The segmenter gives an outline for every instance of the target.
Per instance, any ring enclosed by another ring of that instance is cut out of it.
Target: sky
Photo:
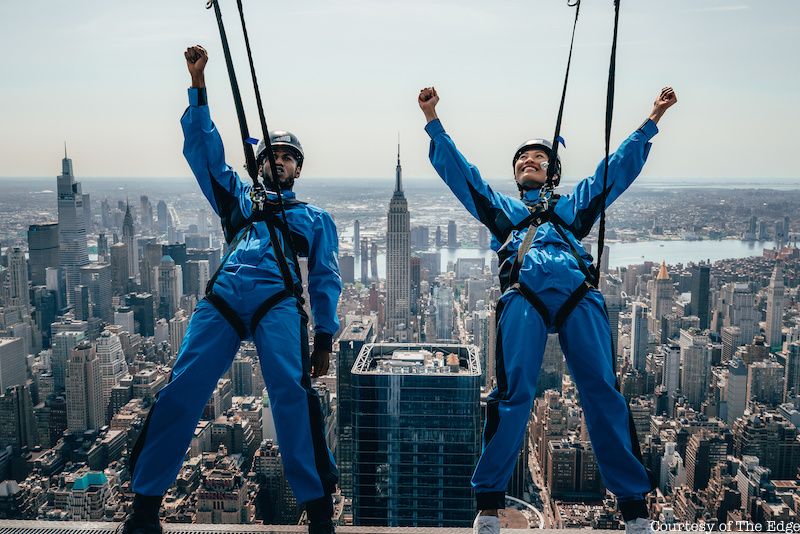
[[[349,0],[243,0],[268,125],[297,133],[306,151],[303,177],[375,179],[393,177],[398,133],[405,178],[430,178],[436,175],[427,158],[428,140],[416,99],[420,87],[435,85],[441,97],[438,116],[463,153],[490,179],[511,178],[511,156],[519,143],[530,137],[552,137],[561,92],[574,11],[565,0]],[[58,175],[65,140],[78,176],[129,179],[191,176],[183,155],[179,119],[187,104],[186,89],[190,83],[183,56],[185,47],[199,42],[210,51],[206,77],[212,116],[222,135],[229,164],[241,169],[243,154],[216,21],[204,0],[6,1],[0,2],[0,177],[42,177]],[[797,0],[625,0],[621,4],[613,142],[615,146],[646,118],[662,86],[674,86],[679,102],[664,115],[642,178],[800,178],[796,131],[800,118],[799,94],[800,4]],[[590,175],[603,154],[605,91],[613,21],[612,0],[582,1],[563,125],[565,178]],[[253,136],[261,137],[235,0],[220,0]]]

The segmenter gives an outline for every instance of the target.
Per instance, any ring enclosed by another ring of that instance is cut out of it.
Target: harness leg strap
[[[293,296],[288,290],[283,289],[273,295],[264,301],[254,313],[252,317],[250,326],[252,331],[254,334],[260,322],[269,311],[276,305],[287,298]]]
[[[210,291],[205,297],[229,323],[237,333],[241,339],[246,339],[248,335],[247,327],[234,309],[220,296]]]
[[[589,290],[594,288],[586,281],[578,287],[568,298],[556,313],[555,324],[556,329],[560,329],[566,319],[585,296]]]
[[[545,325],[550,325],[550,317],[549,310],[541,299],[537,296],[535,292],[531,290],[526,286],[520,283],[518,283],[511,287],[517,290],[539,313],[541,315]]]

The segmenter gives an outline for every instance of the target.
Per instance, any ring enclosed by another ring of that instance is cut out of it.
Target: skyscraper
[[[764,411],[749,414],[738,419],[733,425],[732,430],[734,434],[734,455],[740,458],[745,455],[754,456],[758,458],[762,466],[771,469],[772,480],[795,479],[800,463],[800,440],[798,440],[798,428],[777,412]]]
[[[784,387],[784,397],[785,403],[789,401],[790,395],[796,395],[800,394],[800,342],[796,341],[787,345]]]
[[[153,218],[153,212],[152,205],[149,200],[148,196],[144,195],[140,195],[141,214],[141,218],[140,216],[142,226],[145,230],[149,230],[152,228]]]
[[[100,363],[93,345],[87,340],[83,340],[73,349],[67,362],[66,373],[66,393],[68,429],[78,433],[88,430],[98,429],[105,424],[105,412],[102,405],[102,380],[100,368]]]
[[[209,260],[202,260],[189,260],[182,266],[184,282],[184,294],[189,295],[204,295],[206,286],[210,278]]]
[[[27,379],[27,370],[26,357],[23,340],[19,338],[0,337],[0,393],[7,388],[25,383]]]
[[[182,295],[182,276],[181,269],[170,256],[166,255],[162,257],[158,270],[159,317],[166,318],[171,318],[179,308],[180,298]]]
[[[782,322],[784,310],[784,297],[785,293],[782,264],[779,260],[775,266],[767,291],[766,328],[766,341],[768,346],[773,350],[781,350],[782,346]]]
[[[28,275],[28,269],[24,251],[18,247],[12,247],[7,251],[8,265],[7,286],[5,289],[6,305],[12,307],[23,307],[27,316],[30,307],[29,302]]]
[[[360,263],[360,279],[362,284],[366,285],[369,280],[369,241],[365,238],[361,240],[360,250],[361,248]]]
[[[370,316],[360,316],[352,319],[343,329],[338,341],[339,351],[337,358],[337,365],[336,376],[337,380],[336,389],[338,406],[337,421],[338,429],[337,463],[340,473],[340,479],[339,484],[344,495],[349,498],[353,496],[353,393],[351,369],[355,361],[364,345],[375,341],[376,333],[375,320]]]
[[[80,268],[81,284],[88,288],[90,297],[93,304],[93,315],[108,323],[113,323],[113,314],[112,297],[113,293],[112,282],[112,267],[108,264],[91,263]]]
[[[130,209],[130,205],[126,203],[126,209],[123,222],[123,239],[122,241],[127,247],[128,276],[136,278],[139,272],[138,248],[135,239],[135,231],[133,219]]]
[[[686,480],[689,487],[694,491],[705,489],[708,484],[712,469],[719,461],[724,461],[727,455],[729,445],[720,435],[704,430],[691,435],[686,451]]]
[[[680,386],[680,346],[674,343],[669,343],[661,346],[664,362],[663,379],[662,383],[666,390],[669,401],[668,410],[668,415],[672,416],[672,413],[677,392]]]
[[[410,250],[409,246],[410,218],[408,210],[408,204],[402,188],[402,172],[398,145],[395,188],[390,204],[388,215],[387,250],[387,258],[386,335],[398,341],[406,341],[408,337],[408,330],[410,322]]]
[[[354,467],[353,519],[356,525],[377,526],[455,527],[470,525],[474,505],[469,481],[480,450],[480,367],[476,348],[460,345],[369,344],[363,348],[353,367]]]
[[[124,294],[128,289],[129,268],[127,252],[127,244],[120,242],[110,246],[110,261],[112,277],[112,288],[115,294]]]
[[[359,256],[361,253],[361,245],[360,226],[360,222],[357,218],[354,223],[354,235],[353,239],[354,247],[354,252],[355,256]]]
[[[456,224],[454,220],[448,220],[447,239],[447,248],[458,248],[457,229]]]
[[[46,285],[46,270],[48,267],[57,268],[59,264],[59,234],[58,223],[54,222],[39,224],[30,224],[27,235],[28,241],[29,259],[31,279],[32,285]]]
[[[659,272],[654,282],[650,323],[651,321],[650,331],[654,333],[658,342],[662,343],[666,341],[662,335],[661,321],[663,317],[671,312],[673,300],[674,287],[665,263],[663,260]]]
[[[377,260],[378,256],[378,246],[377,241],[372,241],[370,245],[370,277],[374,280],[378,281],[378,264]]]
[[[65,153],[62,162],[62,172],[57,178],[58,211],[59,253],[59,265],[64,277],[67,302],[71,304],[73,297],[73,287],[80,285],[80,267],[89,263],[86,226],[86,221],[83,209],[83,197],[80,183],[74,180],[72,160],[68,158],[65,146]]]
[[[85,338],[88,330],[88,324],[84,321],[75,321],[63,320],[51,325],[52,339],[52,348],[51,365],[53,376],[54,386],[55,392],[63,392],[65,388],[65,378],[67,362],[73,348],[77,346],[79,342]]]
[[[153,295],[149,293],[139,293],[137,294],[130,294],[127,299],[129,306],[133,309],[135,322],[137,325],[137,333],[145,337],[149,337],[154,336],[155,330],[155,308]]]
[[[168,210],[167,205],[164,200],[160,200],[157,204],[157,209],[158,231],[162,233],[167,232],[168,224]]]
[[[96,352],[99,362],[99,368],[101,379],[101,405],[103,412],[104,422],[109,421],[112,414],[109,409],[112,390],[128,372],[121,341],[118,335],[105,329],[100,335],[96,343]]]
[[[434,288],[435,323],[436,325],[436,339],[440,341],[450,340],[453,338],[454,316],[454,293],[451,287],[439,285]]]
[[[691,313],[699,317],[700,321],[699,327],[704,330],[709,328],[709,300],[710,278],[710,266],[705,264],[701,264],[692,269],[691,292]]]
[[[740,343],[750,343],[759,331],[758,324],[758,311],[755,306],[755,297],[748,284],[744,283],[729,283],[722,286],[720,293],[722,309],[724,313],[724,326],[734,326],[740,328]]]
[[[648,311],[648,307],[644,304],[640,302],[633,302],[631,334],[631,359],[633,368],[644,373],[646,369],[646,358],[649,340],[648,325],[647,319]]]
[[[774,360],[764,360],[754,362],[748,365],[747,386],[747,397],[750,402],[757,402],[771,407],[775,407],[782,402],[783,398],[784,367]]]
[[[140,264],[140,285],[143,293],[154,293],[158,291],[157,282],[157,269],[163,255],[163,249],[161,244],[156,242],[153,237],[152,241],[145,242],[143,246],[143,252]]]
[[[340,274],[342,279],[342,284],[353,284],[355,281],[355,258],[352,254],[344,253],[339,255]]]
[[[726,388],[726,392],[727,406],[725,416],[726,421],[731,428],[734,422],[744,414],[748,402],[747,393],[748,371],[747,367],[742,359],[738,357],[733,357],[728,363],[728,374]]]
[[[0,448],[11,446],[17,455],[23,447],[33,448],[37,443],[37,432],[35,424],[32,402],[29,387],[23,383],[3,388],[0,392]]]
[[[705,400],[708,387],[711,364],[711,354],[708,347],[710,340],[707,336],[702,334],[699,329],[694,328],[687,330],[681,330],[679,344],[681,348],[682,373],[681,378],[682,390],[688,402],[695,410],[699,410],[701,403]]]

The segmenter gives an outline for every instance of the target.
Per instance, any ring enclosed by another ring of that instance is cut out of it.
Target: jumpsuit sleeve
[[[210,116],[205,88],[189,88],[189,105],[180,120],[184,135],[183,153],[203,193],[218,216],[225,216],[232,203],[238,203],[243,215],[249,216],[251,206],[249,196],[250,186],[243,184],[238,175],[225,161],[224,150],[221,138]]]
[[[610,206],[632,183],[642,170],[651,148],[650,140],[658,133],[658,128],[652,120],[648,119],[622,143],[616,151],[609,156],[607,186],[606,207]],[[604,168],[604,160],[601,160],[593,176],[584,179],[577,183],[571,193],[563,197],[555,207],[555,211],[572,232],[576,239],[581,240],[588,235],[601,212]]]
[[[490,230],[495,238],[502,243],[507,237],[514,225],[527,217],[529,212],[521,201],[496,192],[483,180],[477,168],[466,160],[456,147],[452,139],[446,132],[439,119],[435,119],[427,124],[425,129],[431,139],[429,153],[430,162],[445,183],[469,212]]]
[[[309,248],[308,265],[308,289],[315,327],[314,347],[332,350],[332,340],[339,328],[339,321],[337,315],[337,307],[342,288],[342,284],[338,262],[338,244],[337,229],[330,215],[322,211],[313,223],[311,244]]]

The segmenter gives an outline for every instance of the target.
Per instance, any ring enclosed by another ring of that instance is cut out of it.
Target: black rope
[[[213,7],[218,25],[224,54],[232,91],[242,139],[247,171],[256,186],[259,186],[257,163],[252,145],[249,141],[250,138],[238,83],[233,65],[232,58],[226,34],[219,5],[217,0],[209,0],[205,7],[209,9]]]
[[[599,278],[605,238],[606,216],[607,183],[609,163],[610,140],[613,115],[615,80],[615,69],[619,14],[620,0],[614,0],[615,15],[614,16],[614,28],[607,86],[606,111],[605,136],[605,153],[603,183],[601,210],[598,238],[597,269],[598,276]]]
[[[553,147],[550,154],[548,163],[546,184],[541,193],[553,190],[553,178],[558,168],[557,164],[558,158],[557,159],[558,146],[564,108],[570,68],[577,23],[579,15],[580,5],[580,0],[572,0],[567,2],[569,7],[576,7],[575,15],[565,76],[561,99],[552,143]]]
[[[273,184],[280,208],[284,224],[288,230],[289,228],[288,222],[280,186],[274,152],[271,141],[262,102],[250,46],[243,9],[242,0],[237,0],[237,5],[239,12],[254,89],[261,128],[271,172]],[[294,242],[290,231],[287,231],[284,239],[288,240],[290,248],[296,268],[296,272],[302,288],[302,276]]]
[[[250,137],[240,91],[224,26],[218,0],[208,0],[205,8],[214,10],[219,30],[236,110],[242,138],[247,171],[254,183],[251,198],[258,208],[262,210],[265,199],[264,189],[258,178],[258,165]],[[259,92],[243,15],[241,0],[237,0],[244,33],[257,102],[261,124],[270,162],[274,184],[278,184],[275,162]],[[278,256],[283,256],[283,263],[277,258],[284,280],[286,289],[295,293],[294,281],[288,275],[288,267],[282,253]],[[288,240],[296,268],[296,272],[302,289],[302,276],[291,233],[283,237]],[[288,226],[283,200],[278,185],[276,189],[283,217],[284,225]],[[267,217],[265,221],[272,237],[274,233],[273,222]],[[272,238],[274,247],[279,248],[281,244]]]

